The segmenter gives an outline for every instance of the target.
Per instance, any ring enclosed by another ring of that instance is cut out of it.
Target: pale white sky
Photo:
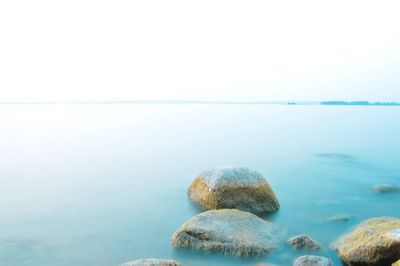
[[[177,99],[221,100],[359,100],[400,101],[400,1],[339,1],[233,1],[204,0],[196,1],[109,0],[28,1],[12,0],[0,2],[0,101],[73,100],[154,100]]]

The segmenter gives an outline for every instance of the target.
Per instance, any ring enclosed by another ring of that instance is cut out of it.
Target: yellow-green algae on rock
[[[282,232],[277,226],[260,218],[252,213],[240,211],[235,209],[223,209],[219,210],[210,210],[199,214],[193,217],[179,228],[173,235],[171,241],[173,246],[181,248],[189,248],[234,255],[239,256],[262,256],[272,254],[276,249],[280,240]]]
[[[399,260],[395,262],[390,266],[400,266],[400,260]]]
[[[366,265],[373,266],[389,266],[400,258],[400,219],[389,217],[378,217],[366,220],[349,233],[336,242],[333,247],[345,263],[350,266],[362,266]]]
[[[188,190],[188,194],[193,201],[205,209],[214,209],[233,208],[258,214],[276,211],[280,206],[277,197],[266,179],[259,173],[248,168],[240,167],[216,167],[203,172],[193,181]]]
[[[178,262],[173,260],[165,259],[160,259],[150,258],[148,259],[141,259],[129,262],[119,265],[120,266],[180,266],[182,265]]]

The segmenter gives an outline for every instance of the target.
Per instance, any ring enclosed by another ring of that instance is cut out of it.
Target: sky
[[[0,101],[19,101],[174,100],[186,100],[266,101],[345,100],[400,101],[400,1],[340,1],[264,1],[207,0],[197,1],[109,0],[30,1],[13,0],[0,2]]]

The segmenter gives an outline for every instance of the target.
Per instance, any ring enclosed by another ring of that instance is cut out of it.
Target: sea
[[[294,259],[303,255],[317,255],[329,257],[337,266],[343,264],[331,245],[364,219],[380,216],[400,217],[400,193],[375,193],[370,187],[377,184],[400,184],[400,106],[345,106],[258,104],[0,104],[0,266],[114,266],[140,258],[166,258],[178,260],[185,266],[234,266],[238,265],[251,266],[261,262],[279,265],[291,265]],[[229,166],[248,167],[261,173],[268,181],[278,197],[281,207],[278,212],[261,217],[282,227],[286,235],[277,251],[270,257],[243,258],[184,249],[175,249],[169,242],[176,228],[201,211],[188,199],[187,189],[195,177],[201,172],[215,166]],[[323,245],[323,250],[319,252],[293,251],[284,241],[297,234],[306,234]]]

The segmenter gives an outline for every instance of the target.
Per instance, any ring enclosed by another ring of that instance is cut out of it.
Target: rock
[[[317,256],[312,256],[308,255],[306,256],[302,256],[298,258],[294,261],[293,266],[333,266],[333,262],[329,259],[325,257]]]
[[[258,214],[276,211],[280,206],[275,194],[265,178],[259,173],[248,168],[224,167],[218,167],[207,171],[202,172],[192,183],[188,190],[188,194],[193,201],[205,209],[214,209],[233,208]]]
[[[400,260],[399,260],[395,262],[390,266],[400,266]]]
[[[347,223],[350,219],[351,217],[348,215],[334,215],[336,216],[331,216],[326,219],[328,222],[335,223]]]
[[[120,266],[180,266],[182,265],[178,262],[173,260],[161,259],[155,259],[151,258],[149,259],[141,259],[129,262],[119,265]]]
[[[312,239],[308,236],[304,234],[303,234],[292,237],[286,242],[293,247],[291,248],[298,250],[317,251],[322,249],[322,247],[319,243]]]
[[[376,266],[389,265],[399,259],[400,259],[400,219],[387,217],[370,218],[359,225],[352,231],[334,243],[333,247],[338,253],[342,260],[349,265],[367,265]]]
[[[329,205],[342,205],[343,203],[344,202],[340,200],[328,199],[322,199],[318,201],[318,205],[326,206]]]
[[[391,184],[378,184],[371,187],[372,191],[378,193],[389,193],[400,192],[400,186]]]
[[[282,232],[276,225],[262,219],[251,213],[241,211],[234,209],[224,209],[220,210],[210,210],[199,214],[193,217],[179,228],[173,235],[171,241],[173,246],[183,248],[199,249],[213,252],[217,252],[239,256],[262,256],[272,254],[277,248]]]

